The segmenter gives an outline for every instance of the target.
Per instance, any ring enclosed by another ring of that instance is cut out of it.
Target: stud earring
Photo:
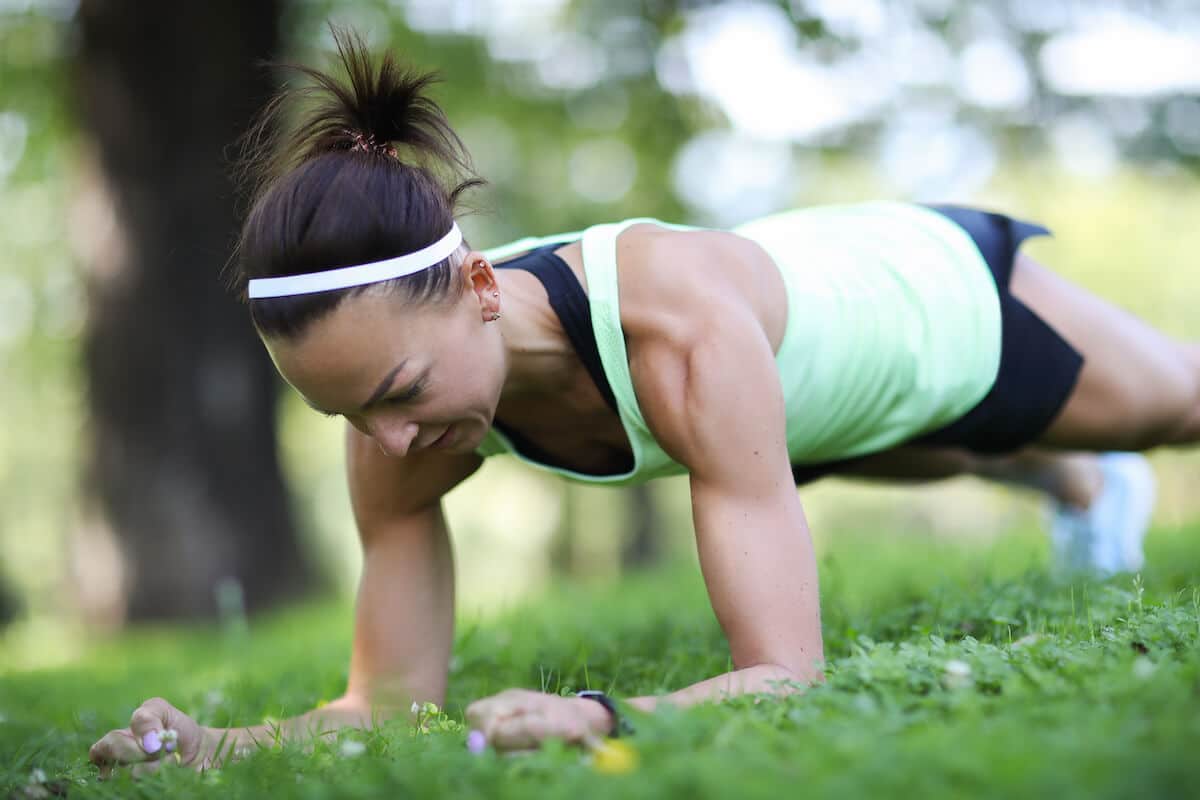
[[[498,312],[493,312],[492,318],[491,321],[496,321],[500,319],[502,315]]]

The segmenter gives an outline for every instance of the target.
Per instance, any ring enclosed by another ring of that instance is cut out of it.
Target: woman
[[[1043,489],[1059,504],[1058,542],[1062,557],[1107,571],[1136,567],[1154,488],[1140,456],[1082,453],[1188,443],[1200,438],[1200,347],[1173,341],[1015,252],[1023,239],[1045,229],[978,211],[881,204],[788,212],[723,233],[636,219],[481,252],[464,243],[453,216],[462,193],[476,184],[461,144],[427,93],[430,76],[403,74],[389,58],[374,68],[360,42],[341,34],[337,39],[351,87],[309,68],[321,101],[269,155],[259,146],[254,201],[241,235],[234,281],[280,374],[315,410],[346,417],[349,481],[364,557],[348,686],[344,697],[283,724],[284,736],[305,736],[408,711],[413,701],[443,703],[453,628],[453,567],[440,498],[495,453],[508,451],[574,479],[621,484],[687,471],[703,575],[737,669],[660,698],[629,698],[628,705],[649,712],[662,700],[684,705],[730,694],[783,691],[820,679],[823,656],[815,561],[796,485],[827,472],[901,479],[923,479],[968,473]],[[472,704],[467,719],[496,749],[531,748],[549,736],[584,743],[617,725],[611,701],[512,690]],[[91,749],[98,764],[153,763],[175,748],[182,762],[201,767],[270,734],[262,729],[205,730],[162,699],[152,699]],[[283,92],[263,113],[266,127],[289,109],[294,93]],[[452,169],[469,177],[446,186],[439,177]]]

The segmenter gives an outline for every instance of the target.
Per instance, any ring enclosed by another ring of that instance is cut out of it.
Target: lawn
[[[473,756],[465,750],[461,709],[473,699],[514,685],[563,692],[591,686],[624,696],[674,689],[729,668],[728,655],[694,564],[681,564],[607,585],[559,586],[535,602],[485,621],[460,623],[445,714],[428,718],[427,733],[400,722],[319,744],[312,753],[293,746],[270,748],[203,776],[175,768],[135,783],[126,776],[102,783],[86,760],[87,746],[110,728],[126,726],[130,711],[143,699],[161,694],[208,725],[249,724],[301,712],[341,692],[349,640],[348,607],[337,602],[310,606],[251,622],[250,628],[141,630],[94,649],[73,667],[0,676],[0,797],[30,797],[31,774],[44,775],[49,789],[76,797],[588,797],[1056,797],[1200,797],[1200,528],[1153,531],[1145,574],[1100,581],[1066,580],[1049,572],[1044,542],[1030,532],[988,544],[864,534],[823,542],[821,567],[828,673],[827,683],[784,700],[739,699],[720,705],[634,716],[636,767],[624,773],[603,772],[586,754],[556,745],[523,757]]]

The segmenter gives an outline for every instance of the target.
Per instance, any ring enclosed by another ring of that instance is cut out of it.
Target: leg
[[[902,446],[866,457],[837,472],[841,476],[878,480],[920,482],[938,480],[963,475],[971,475],[1010,485],[1041,491],[1060,504],[1085,509],[1101,487],[1102,479],[1097,457],[1090,453],[1068,453],[1027,448],[1011,455],[989,456],[974,454],[964,449],[915,446]]]
[[[1165,444],[1185,444],[1200,441],[1200,345],[1176,342],[1130,314],[1072,284],[1021,253],[1016,260],[1010,288],[1014,296],[1024,302],[1083,354],[1085,361],[1078,382],[1067,403],[1038,442],[1047,446],[1086,450],[1141,450]]]
[[[1130,453],[1076,453],[1028,448],[1006,456],[981,456],[962,449],[904,446],[863,458],[837,471],[838,475],[895,481],[927,481],[968,474],[1006,484],[1038,490],[1048,497],[1052,513],[1051,530],[1055,561],[1061,568],[1109,574],[1140,569],[1143,562],[1142,543],[1152,513],[1155,494],[1153,476],[1143,456]]]

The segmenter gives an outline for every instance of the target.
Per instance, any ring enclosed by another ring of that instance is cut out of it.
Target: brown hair
[[[423,248],[447,234],[463,192],[485,183],[474,174],[469,155],[438,105],[426,94],[438,75],[400,67],[389,53],[376,67],[360,35],[331,25],[338,56],[349,77],[346,85],[325,72],[298,64],[271,65],[298,72],[313,82],[295,89],[285,85],[263,108],[244,137],[237,170],[250,204],[228,271],[230,288],[244,300],[249,279],[315,272],[389,258]],[[251,316],[261,335],[294,336],[350,296],[367,290],[366,286],[340,290],[248,301]],[[450,299],[461,288],[453,255],[436,266],[386,283],[411,301],[436,303]]]

